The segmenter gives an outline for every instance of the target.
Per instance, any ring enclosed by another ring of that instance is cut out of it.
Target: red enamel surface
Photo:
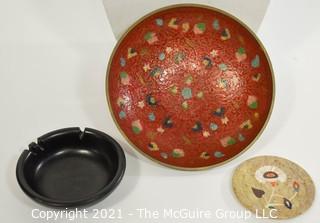
[[[196,7],[178,7],[158,12],[146,18],[129,31],[119,44],[111,60],[108,74],[108,97],[115,120],[129,140],[141,151],[151,157],[163,163],[178,167],[193,168],[211,166],[232,158],[246,148],[257,136],[267,119],[271,107],[273,95],[273,86],[272,73],[266,55],[253,35],[244,27],[232,18],[211,9]],[[132,122],[140,120],[142,131],[135,133],[132,129]],[[183,88],[190,88],[192,92],[192,98],[184,99],[182,92]],[[178,65],[174,59],[177,52],[182,52],[185,56]],[[230,38],[226,40],[221,39],[222,32],[226,27],[230,33]],[[156,105],[148,105],[146,95],[152,95],[156,101]],[[167,128],[162,124],[168,116],[172,121],[172,127]],[[157,67],[163,71],[157,76],[150,75],[151,70]],[[223,107],[225,111],[224,115],[220,117],[214,114],[219,107]],[[205,24],[205,29],[203,33],[193,26],[199,23]],[[134,48],[137,52],[135,56],[128,58],[128,48]],[[252,126],[245,128],[240,127],[245,120],[250,120]],[[201,123],[202,129],[194,132],[192,128],[197,122]],[[205,56],[212,61],[212,66],[205,66],[203,62]],[[177,18],[177,24],[173,28],[168,26],[172,18]],[[241,46],[245,50],[246,56],[235,54]],[[189,31],[183,32],[182,23],[189,23]],[[256,98],[259,105],[253,104],[248,105],[248,96],[250,102]],[[214,123],[218,126],[217,130],[210,129],[210,123]],[[120,72],[127,72],[127,78],[120,78]],[[158,59],[160,52],[165,54],[165,60]],[[154,114],[156,120],[152,121],[148,117],[150,113]],[[148,145],[152,142],[157,147],[151,150]],[[170,91],[172,86],[177,86],[175,94]],[[193,82],[186,82],[186,78],[191,75]],[[204,92],[202,98],[196,97],[200,91]],[[120,97],[124,101],[120,106],[117,102]],[[227,70],[221,70],[222,64],[227,65]],[[145,72],[144,67],[149,64],[150,69]],[[184,109],[182,103],[188,104],[188,109]],[[174,149],[184,152],[177,155]],[[213,25],[215,20],[219,20],[219,25]],[[219,55],[210,54],[215,49]],[[147,32],[153,33],[144,39]],[[260,60],[253,61],[257,54]],[[226,116],[229,121],[225,125]]]

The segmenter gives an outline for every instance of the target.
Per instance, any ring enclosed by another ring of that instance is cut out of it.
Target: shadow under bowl
[[[124,174],[126,166],[126,162],[124,153],[121,147],[113,138],[106,134],[97,130],[87,128],[82,132],[79,127],[62,129],[50,132],[38,138],[37,143],[31,143],[28,150],[24,150],[18,161],[16,169],[16,174],[18,182],[23,191],[31,198],[42,205],[59,208],[86,206],[93,204],[101,200],[110,194],[117,186],[120,182]]]

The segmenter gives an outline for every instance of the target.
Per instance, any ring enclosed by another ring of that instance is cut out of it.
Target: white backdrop
[[[318,63],[320,50],[320,12],[320,2],[316,0],[301,1],[297,0],[275,0],[271,1],[263,21],[257,33],[268,50],[274,67],[276,82],[276,97],[274,109],[270,122],[259,140],[245,154],[223,166],[205,171],[197,172],[186,172],[169,169],[158,165],[142,157],[130,148],[116,128],[108,111],[104,86],[107,61],[116,42],[101,0],[0,0],[0,121],[1,127],[0,154],[0,222],[45,222],[31,218],[31,209],[51,210],[38,205],[25,196],[16,183],[15,174],[16,161],[22,150],[35,138],[51,130],[69,126],[92,127],[102,130],[116,138],[126,150],[127,160],[127,171],[122,182],[114,193],[92,208],[120,208],[125,212],[130,212],[138,208],[147,207],[151,209],[173,208],[243,210],[231,191],[230,183],[233,169],[243,161],[254,156],[271,154],[285,157],[303,166],[313,178],[317,187],[320,188],[319,135],[320,115],[319,94],[320,96]],[[320,202],[318,196],[310,210],[300,217],[286,221],[291,223],[312,222],[319,218]],[[177,220],[144,220],[134,216],[129,216],[119,222],[177,222]],[[227,222],[240,223],[244,220],[214,219],[193,222]],[[74,222],[111,222],[107,220],[79,219]],[[252,218],[244,222],[255,223],[275,221]],[[54,222],[68,222],[64,218]]]

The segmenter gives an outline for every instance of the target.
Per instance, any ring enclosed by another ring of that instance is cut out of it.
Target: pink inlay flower
[[[153,32],[147,32],[144,37],[145,40],[150,44],[152,44],[156,42],[157,40],[158,42],[158,39],[155,33]]]
[[[132,122],[132,124],[131,122],[132,130],[135,134],[139,134],[143,129],[142,125],[141,124],[140,120],[136,120]]]
[[[224,147],[230,146],[235,144],[236,142],[236,141],[233,137],[229,136],[227,136],[221,139],[220,140],[221,145]]]
[[[247,55],[244,48],[242,47],[240,47],[235,54],[235,56],[238,62],[240,62],[244,61],[247,57]]]
[[[130,79],[129,75],[125,72],[120,72],[120,76],[121,82],[123,85],[129,85],[130,81]]]
[[[206,28],[206,24],[204,23],[197,23],[196,25],[195,23],[193,30],[195,34],[201,34],[205,32]]]
[[[257,109],[258,105],[258,101],[256,96],[250,95],[249,95],[247,100],[247,104],[249,108],[253,109]]]

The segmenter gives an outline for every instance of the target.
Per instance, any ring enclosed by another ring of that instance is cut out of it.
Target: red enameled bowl
[[[107,73],[106,90],[109,106],[118,127],[131,144],[146,156],[165,165],[180,169],[201,169],[221,164],[235,157],[248,148],[260,134],[267,122],[272,109],[274,93],[274,79],[271,64],[264,48],[252,31],[240,21],[229,14],[214,8],[198,5],[176,5],[158,10],[147,15],[134,24],[122,37],[115,48],[110,60]]]

